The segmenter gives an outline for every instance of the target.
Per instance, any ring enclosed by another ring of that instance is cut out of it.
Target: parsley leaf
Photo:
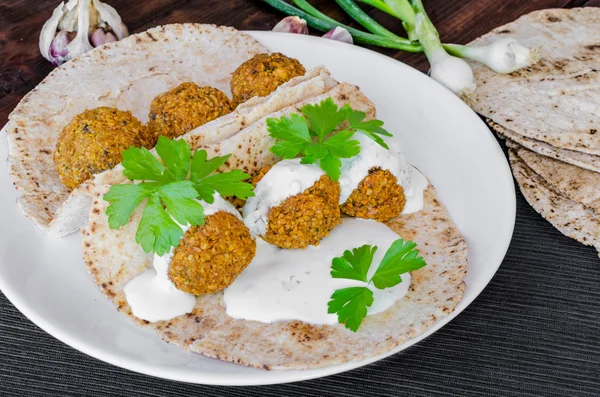
[[[132,147],[122,152],[123,159],[122,164],[124,168],[123,174],[130,180],[149,180],[167,182],[171,179],[165,167],[148,149],[143,148]]]
[[[372,291],[366,287],[350,287],[337,290],[331,295],[331,299],[328,303],[328,313],[332,314],[337,313],[339,323],[343,323],[345,327],[355,332],[357,331],[364,318],[367,314],[367,308],[371,306],[374,300]]]
[[[383,289],[392,287],[402,282],[401,274],[419,269],[427,265],[425,260],[419,256],[419,252],[416,248],[416,243],[409,241],[405,241],[402,239],[398,239],[389,248],[376,271],[371,280],[377,289]]]
[[[230,155],[221,156],[217,156],[207,161],[207,152],[204,150],[199,150],[194,153],[192,160],[190,178],[192,180],[198,180],[203,178],[209,175],[214,172],[224,164],[229,159]]]
[[[382,128],[383,122],[379,120],[362,121],[366,118],[366,113],[354,110],[347,104],[339,108],[332,98],[328,98],[317,104],[308,104],[301,108],[302,115],[292,114],[288,117],[283,116],[279,119],[271,118],[266,119],[269,135],[276,140],[270,151],[282,159],[292,159],[302,154],[301,164],[310,164],[319,163],[320,166],[332,180],[336,181],[340,178],[341,158],[350,158],[360,153],[360,143],[356,140],[351,139],[358,130],[372,139],[384,148],[390,149],[380,135],[391,136],[389,132]],[[343,130],[336,132],[337,128],[346,123],[350,126]]]
[[[270,136],[278,140],[271,148],[271,151],[278,156],[287,159],[295,158],[312,140],[306,120],[302,117],[296,114],[291,114],[290,118],[284,117],[277,119],[271,118],[267,119],[267,126]]]
[[[419,253],[414,242],[400,238],[391,244],[375,273],[369,280],[367,279],[373,259],[378,247],[367,244],[344,252],[342,257],[337,257],[332,260],[331,274],[332,278],[339,278],[362,281],[366,286],[353,287],[336,290],[331,296],[328,306],[328,314],[338,313],[338,323],[344,323],[346,327],[356,332],[362,321],[367,314],[367,308],[372,305],[374,298],[373,292],[368,286],[371,282],[377,290],[392,287],[402,282],[401,274],[416,270],[426,266],[424,259],[418,256]]]
[[[359,141],[349,139],[356,134],[352,131],[344,130],[332,136],[323,142],[323,146],[327,149],[330,155],[337,158],[350,158],[356,156],[360,151],[360,145]]]
[[[339,109],[336,103],[330,98],[328,98],[315,105],[308,104],[301,108],[301,111],[310,125],[310,130],[319,138],[319,142],[322,142],[326,135],[330,133],[338,126],[346,120],[346,108]]]
[[[253,195],[253,186],[249,183],[243,181],[248,179],[249,175],[237,169],[228,172],[220,173],[213,173],[226,163],[231,155],[217,156],[207,161],[207,152],[204,150],[199,150],[194,153],[191,166],[190,178],[200,198],[210,204],[214,203],[214,195],[215,191],[224,196],[235,196],[243,200]]]
[[[367,282],[367,274],[378,246],[364,245],[360,247],[352,249],[352,251],[346,250],[342,257],[333,258],[332,265],[331,276],[334,278],[339,278],[350,279]]]
[[[193,225],[199,225],[204,223],[204,210],[201,204],[196,200],[198,193],[194,188],[191,181],[184,180],[164,185],[157,189],[162,202],[168,211],[177,222],[184,225],[190,224]]]
[[[348,109],[347,112],[348,121],[350,125],[350,128],[362,133],[370,138],[383,147],[389,150],[389,147],[379,135],[391,136],[393,135],[382,127],[384,123],[380,120],[370,120],[365,122],[361,121],[367,116],[365,112]]]
[[[334,157],[329,153],[327,156],[319,161],[320,166],[333,181],[338,181],[341,174],[341,169],[342,163],[340,159]]]
[[[170,180],[175,181],[179,181],[185,179],[188,173],[190,164],[190,158],[191,154],[189,145],[183,140],[170,140],[164,136],[160,136],[157,144],[155,148],[163,163],[167,169],[170,175]]]
[[[206,150],[198,150],[192,155],[190,147],[184,140],[173,140],[160,136],[156,148],[159,159],[147,149],[133,147],[123,152],[123,163],[125,177],[140,183],[113,185],[103,198],[110,203],[106,211],[110,228],[117,229],[128,223],[134,210],[147,198],[146,204],[136,234],[136,240],[147,253],[153,251],[158,255],[163,255],[178,245],[183,234],[182,225],[198,226],[204,223],[204,209],[199,199],[213,204],[215,192],[244,199],[254,194],[252,184],[243,182],[249,176],[238,169],[222,173],[215,173],[231,156],[218,156],[208,160]]]
[[[155,187],[149,184],[143,185],[138,184],[134,185],[123,184],[113,186],[108,193],[105,194],[104,199],[109,202],[113,202],[107,209],[108,221],[111,229],[117,229],[123,226],[129,222],[131,215],[135,209],[150,193],[154,191]]]
[[[214,190],[223,196],[235,196],[245,201],[249,197],[254,195],[253,190],[253,186],[249,183],[241,182],[248,179],[249,175],[237,169],[224,173],[218,173],[207,177],[200,181],[194,183],[201,189],[209,188]]]
[[[136,234],[136,242],[141,245],[145,252],[149,252],[153,251],[158,255],[164,255],[173,247],[177,245],[184,234],[181,228],[164,209],[160,201],[158,193],[153,193],[148,199],[139,225]]]

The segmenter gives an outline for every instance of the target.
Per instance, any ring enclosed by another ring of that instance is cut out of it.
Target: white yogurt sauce
[[[173,254],[174,248],[162,256],[154,255],[153,262],[153,267],[133,279],[125,286],[124,290],[127,301],[136,317],[150,322],[165,321],[190,312],[194,309],[196,302],[196,296],[177,289],[168,276],[168,270]],[[203,207],[205,216],[213,215],[221,210],[235,215],[241,220],[241,216],[234,206],[215,192],[213,204],[209,204],[204,201],[199,201]],[[184,233],[191,227],[190,225],[182,226]]]
[[[280,320],[297,320],[314,324],[334,324],[338,322],[337,314],[327,314],[327,305],[333,292],[341,288],[368,285],[361,281],[332,278],[330,274],[332,258],[342,255],[344,251],[359,247],[365,244],[378,245],[370,270],[369,277],[374,273],[388,248],[399,236],[385,225],[376,221],[351,218],[346,218],[317,246],[310,246],[305,249],[281,249],[258,239],[256,256],[250,264],[224,292],[224,297],[227,313],[231,318],[252,320],[268,323]],[[406,294],[411,283],[410,274],[403,274],[403,282],[392,288],[381,290],[368,286],[374,293],[374,303],[368,310],[369,315],[385,311]]]
[[[259,182],[254,190],[255,196],[249,197],[243,209],[243,215],[245,224],[253,235],[265,235],[267,227],[267,214],[270,209],[279,205],[286,199],[294,196],[313,186],[325,173],[319,166],[312,164],[301,164],[299,158],[290,160],[284,160],[274,165],[264,177]]]
[[[404,188],[405,198],[405,205],[401,214],[407,214],[417,212],[423,209],[424,203],[424,198],[423,194],[425,189],[429,186],[429,182],[423,174],[419,170],[414,167],[410,166],[411,170],[411,180],[408,189]]]

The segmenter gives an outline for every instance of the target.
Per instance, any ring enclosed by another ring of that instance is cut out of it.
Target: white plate
[[[356,368],[401,351],[435,332],[466,308],[486,286],[500,265],[511,239],[515,217],[515,191],[509,168],[503,153],[492,135],[476,114],[448,91],[423,74],[393,59],[365,49],[329,40],[305,36],[266,32],[249,32],[268,48],[299,59],[307,68],[324,64],[338,81],[348,81],[358,85],[377,106],[378,116],[403,144],[409,161],[423,171],[435,185],[443,202],[449,209],[452,217],[466,237],[469,247],[469,265],[464,298],[452,314],[440,320],[425,333],[384,355],[363,361],[307,371],[264,371],[223,362],[183,351],[162,341],[152,332],[135,327],[126,316],[120,314],[98,289],[87,272],[81,258],[80,236],[76,234],[62,239],[48,238],[24,217],[15,204],[17,194],[8,176],[6,161],[0,165],[0,288],[10,301],[34,323],[63,342],[89,355],[112,364],[145,374],[186,382],[227,385],[253,385],[289,382],[320,377]],[[0,139],[0,159],[7,159],[7,141]]]

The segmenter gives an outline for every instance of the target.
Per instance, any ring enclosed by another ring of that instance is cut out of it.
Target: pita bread
[[[11,114],[6,128],[8,140],[10,175],[22,196],[19,200],[19,207],[38,225],[45,230],[62,203],[67,199],[70,191],[60,183],[54,164],[53,154],[57,138],[62,128],[70,122],[73,117],[87,109],[106,106],[129,110],[142,122],[147,122],[150,103],[155,96],[172,88],[185,81],[192,81],[200,85],[212,86],[230,95],[229,83],[231,73],[242,63],[256,54],[268,51],[262,45],[248,35],[227,27],[193,24],[175,24],[158,27],[106,45],[82,55],[56,69],[34,89],[26,95]]]
[[[9,163],[11,178],[22,196],[17,202],[25,214],[44,230],[55,236],[63,236],[79,229],[86,221],[91,200],[82,194],[83,187],[71,195],[68,189],[61,184],[54,166],[53,153],[59,133],[72,118],[86,109],[107,106],[130,111],[143,122],[147,122],[150,103],[155,96],[187,81],[215,87],[230,95],[229,85],[231,73],[242,63],[256,54],[269,51],[252,38],[231,28],[196,24],[174,24],[154,28],[89,52],[56,69],[22,100],[11,114],[6,128],[9,146]],[[267,114],[312,96],[323,93],[337,84],[324,68],[317,68],[281,86],[278,94],[263,98],[257,98],[240,105],[235,112],[186,134],[185,139],[195,146],[225,139]],[[114,179],[114,174],[107,173],[104,177]]]
[[[284,321],[268,324],[252,321],[231,319],[226,313],[222,292],[199,296],[194,311],[169,321],[150,323],[134,318],[123,291],[125,284],[151,266],[152,255],[145,254],[133,239],[142,211],[137,209],[131,222],[119,231],[109,230],[105,213],[107,205],[101,198],[109,186],[104,184],[97,192],[88,226],[82,230],[84,257],[89,271],[100,288],[119,310],[132,318],[137,324],[154,329],[166,341],[192,351],[223,360],[264,369],[305,369],[322,367],[372,357],[386,352],[422,333],[439,319],[451,313],[462,298],[465,286],[463,279],[467,268],[467,246],[464,238],[457,229],[431,186],[425,191],[423,211],[399,217],[387,224],[402,237],[416,242],[429,266],[412,273],[412,283],[407,295],[386,311],[366,318],[357,333],[346,330],[342,325],[312,325],[296,321]]]
[[[557,148],[543,142],[524,137],[509,130],[494,122],[488,121],[489,126],[496,132],[514,142],[541,155],[549,157],[595,172],[600,172],[600,156],[593,155],[571,150]]]
[[[592,246],[600,252],[600,216],[591,209],[562,195],[552,188],[541,176],[537,174],[519,157],[514,149],[509,149],[509,157],[513,173],[525,198],[533,208],[563,234],[586,245]]]
[[[475,111],[519,135],[552,145],[553,147],[600,155],[600,28],[600,8],[588,7],[571,9],[552,9],[533,12],[494,30],[471,43],[477,45],[486,44],[498,38],[514,38],[529,48],[540,47],[541,59],[539,63],[510,74],[498,74],[476,61],[471,63],[477,84],[472,106]]]
[[[540,176],[549,185],[556,191],[573,201],[580,203],[600,214],[600,173],[589,171],[548,157],[542,156],[519,145],[513,143],[508,146],[513,148],[516,155],[534,172]]]
[[[463,279],[467,268],[467,245],[431,186],[424,192],[424,209],[416,213],[400,216],[387,224],[403,238],[415,241],[429,266],[412,273],[412,283],[407,296],[384,312],[368,317],[356,334],[346,329],[341,324],[316,326],[296,321],[284,321],[268,324],[252,321],[233,319],[226,315],[222,292],[197,297],[196,308],[190,313],[168,321],[152,323],[134,318],[124,296],[124,287],[130,280],[151,266],[152,255],[146,254],[135,241],[135,234],[143,209],[139,208],[133,213],[131,222],[119,230],[111,230],[107,223],[106,210],[107,204],[102,198],[110,185],[90,184],[89,189],[94,198],[88,225],[82,229],[84,261],[94,280],[107,297],[123,312],[138,324],[155,330],[166,341],[185,349],[223,360],[265,369],[302,369],[315,368],[363,359],[384,353],[422,333],[440,318],[452,312],[462,297],[465,286]],[[232,153],[229,162],[224,168],[242,168],[253,175],[263,166],[272,164],[278,160],[268,150],[273,143],[269,136],[263,119],[228,139],[202,148],[208,151],[210,155]],[[330,95],[338,105],[346,103],[367,113],[369,118],[375,117],[375,107],[354,85],[342,83],[326,94],[304,102],[316,102]],[[298,104],[269,116],[280,117],[296,111],[303,104]]]
[[[322,67],[318,67],[309,71],[304,75],[291,80],[281,86],[269,96],[253,98],[237,107],[235,111],[201,126],[182,136],[194,150],[203,145],[214,143],[227,139],[265,116],[297,103],[324,93],[338,85],[327,70]],[[115,184],[124,182],[123,168],[119,165],[112,170],[108,170],[96,175],[93,180],[81,185],[73,191],[55,213],[47,229],[49,234],[60,237],[77,231],[87,223],[89,209],[91,205],[91,199],[87,192],[89,183],[104,184]]]

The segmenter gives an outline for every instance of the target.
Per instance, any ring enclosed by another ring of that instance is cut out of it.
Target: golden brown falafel
[[[309,245],[317,245],[336,225],[341,223],[339,204],[340,188],[339,183],[333,181],[324,174],[314,185],[297,195],[286,199],[279,205],[270,209],[267,215],[267,230],[265,235],[261,237],[266,241],[281,248],[305,248]],[[271,167],[264,167],[252,180],[252,184],[256,185],[268,171]]]
[[[207,216],[204,225],[194,226],[187,230],[183,239],[174,251],[171,263],[168,271],[169,277],[178,289],[195,295],[212,293],[228,287],[253,259],[256,251],[256,243],[252,238],[249,231],[237,217],[225,211],[219,211],[213,215]]]
[[[405,203],[405,197],[403,189],[397,182],[397,178],[387,170],[383,170],[379,168],[372,168],[369,173],[360,183],[345,202],[340,207],[341,211],[350,216],[368,219],[373,219],[381,222],[385,222],[399,215],[403,210]]]
[[[157,137],[163,135],[171,139],[178,137],[204,124],[233,111],[233,105],[227,96],[219,90],[210,86],[200,87],[192,82],[185,82],[175,88],[156,97],[151,104],[147,127]]]
[[[290,58],[280,53],[275,53],[271,54],[258,54],[238,67],[232,75],[231,86],[233,101],[236,106],[255,96],[266,96],[277,89],[277,87],[295,77],[304,75],[306,71],[299,61],[293,58]]]
[[[67,188],[74,189],[97,173],[114,167],[122,161],[122,152],[132,146],[151,148],[156,144],[156,138],[130,112],[107,107],[100,107],[91,110],[87,110],[77,116],[60,132],[54,154],[54,161],[60,180]]]

